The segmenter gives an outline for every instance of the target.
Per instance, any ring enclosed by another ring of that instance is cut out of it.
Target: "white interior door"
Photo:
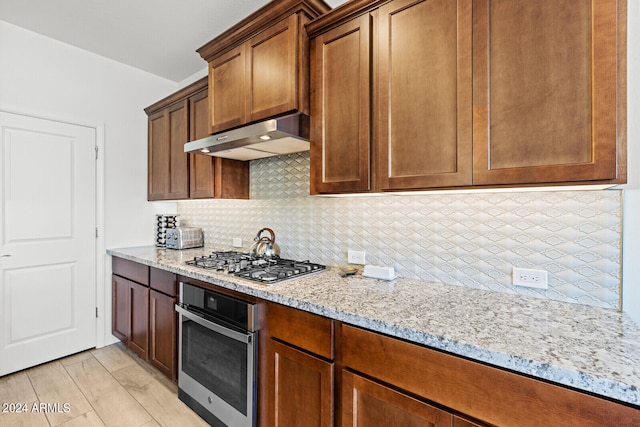
[[[9,373],[93,347],[96,342],[96,252],[96,163],[95,159],[96,131],[92,128],[0,112],[0,376]]]

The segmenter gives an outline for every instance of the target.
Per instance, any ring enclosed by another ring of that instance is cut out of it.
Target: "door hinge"
[[[98,238],[99,236],[99,232],[97,227],[96,226],[95,233],[95,237]]]
[[[95,308],[95,314],[97,319],[99,316],[98,307]]]
[[[99,154],[99,148],[96,144],[95,149],[95,157],[97,161]]]

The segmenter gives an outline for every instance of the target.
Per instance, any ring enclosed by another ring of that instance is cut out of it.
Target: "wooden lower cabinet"
[[[127,347],[144,360],[149,362],[170,379],[177,383],[177,316],[174,308],[177,294],[177,280],[175,274],[138,263],[114,257],[112,267],[112,333],[127,345]]]
[[[267,392],[267,425],[282,427],[313,427],[329,427],[333,425],[334,364],[272,339],[267,344],[267,381],[270,386]]]
[[[483,364],[359,328],[342,325],[338,334],[341,338],[341,360],[344,367],[393,388],[397,393],[411,395],[468,417],[490,425],[505,426],[595,426],[640,426],[640,410],[635,408]],[[417,404],[393,396],[395,404],[405,409]],[[361,388],[367,393],[376,388],[371,385],[362,386],[364,380],[359,380],[354,387]],[[469,422],[458,418],[456,425],[469,426]],[[361,407],[357,407],[359,416],[365,416],[365,410]],[[376,406],[368,402],[371,411],[380,411]],[[348,378],[342,385],[349,393]],[[374,426],[387,424],[368,424]]]
[[[148,360],[149,356],[149,330],[148,326],[149,312],[149,288],[134,282],[129,282],[129,308],[130,332],[127,343],[128,347],[144,360]]]
[[[112,277],[112,334],[127,344],[128,348],[145,360],[148,360],[149,336],[148,326],[149,306],[149,288],[145,286],[114,274]]]
[[[273,427],[305,427],[309,426],[330,427],[334,425],[334,369],[335,364],[334,327],[335,322],[325,317],[273,303],[264,302],[260,305],[261,327],[260,333],[259,398],[259,425]]]
[[[640,409],[494,367],[374,332],[341,323],[318,315],[269,302],[257,300],[260,326],[259,337],[258,426],[281,427],[311,426],[330,427],[337,423],[340,427],[433,426],[473,427],[486,426],[542,426],[640,426]],[[177,367],[177,320],[174,309],[178,279],[174,274],[151,268],[146,277],[142,264],[114,262],[113,289],[113,333],[142,358],[148,360],[162,372],[174,380]],[[115,272],[149,283],[150,287],[121,276]]]
[[[392,426],[415,427],[429,426],[438,427],[451,427],[453,420],[452,414],[356,374],[343,370],[341,375],[342,381],[342,427],[357,427]]]
[[[151,289],[149,297],[149,362],[166,376],[175,381],[177,380],[177,322],[175,308],[176,298]]]
[[[130,281],[114,274],[112,277],[112,334],[126,343],[129,335],[129,311],[130,313],[128,297]]]
[[[453,427],[481,427],[483,424],[478,423],[470,421],[466,419],[458,417],[459,416],[454,416],[453,419]]]

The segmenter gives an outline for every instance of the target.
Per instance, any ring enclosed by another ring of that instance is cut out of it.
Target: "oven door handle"
[[[231,330],[220,325],[210,321],[189,311],[178,305],[175,305],[175,310],[180,314],[188,319],[193,321],[213,331],[240,342],[247,343],[251,343],[252,334],[245,334]]]

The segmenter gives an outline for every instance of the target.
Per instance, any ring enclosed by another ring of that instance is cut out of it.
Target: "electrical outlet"
[[[548,272],[544,270],[536,270],[513,267],[512,283],[513,285],[520,286],[543,289],[548,289]]]
[[[233,237],[232,242],[233,247],[239,248],[242,247],[242,238],[234,238]]]
[[[365,263],[365,251],[360,251],[348,250],[348,263],[351,264],[355,264],[364,265]]]

